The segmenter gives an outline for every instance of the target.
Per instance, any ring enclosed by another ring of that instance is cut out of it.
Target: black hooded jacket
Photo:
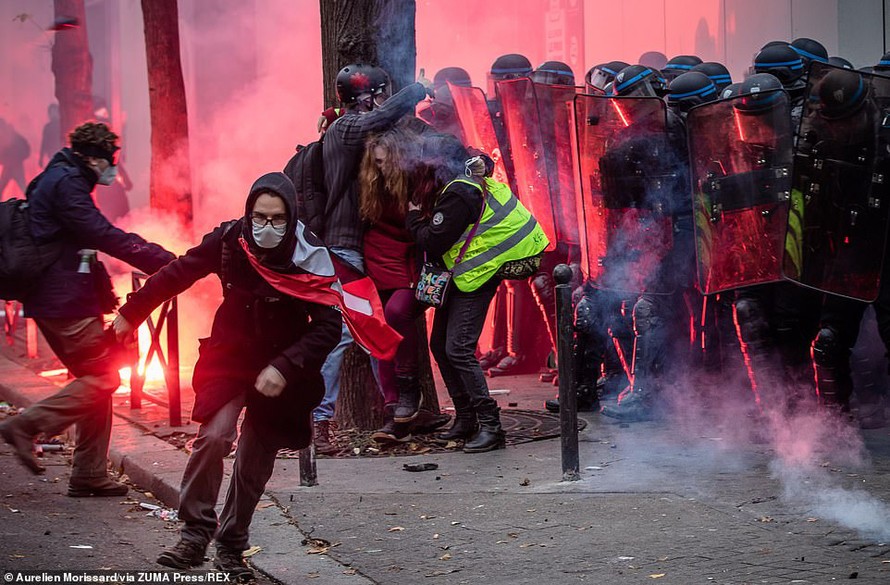
[[[219,275],[223,281],[224,300],[216,312],[209,338],[200,339],[199,358],[192,377],[196,398],[192,419],[204,423],[223,405],[239,395],[247,393],[248,419],[271,448],[301,448],[308,445],[311,435],[311,411],[322,399],[325,391],[320,369],[327,355],[338,343],[341,333],[341,316],[337,309],[289,297],[275,290],[252,267],[238,240],[242,237],[262,264],[279,272],[299,272],[290,262],[296,244],[295,189],[284,173],[269,173],[256,180],[248,195],[243,218],[225,223],[203,237],[202,242],[149,278],[138,292],[133,293],[119,312],[133,325],[140,323],[163,301],[185,290],[198,280],[211,273]],[[285,237],[277,247],[267,250],[258,247],[253,240],[249,215],[256,199],[262,193],[278,194],[285,202],[290,220]],[[285,377],[288,385],[280,397],[268,398],[255,391],[254,384],[259,372],[271,364]],[[307,240],[315,238],[306,230]]]

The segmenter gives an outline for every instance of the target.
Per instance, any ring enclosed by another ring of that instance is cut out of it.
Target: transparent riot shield
[[[576,210],[575,179],[577,172],[572,157],[572,146],[573,128],[569,120],[570,106],[580,88],[569,86],[535,84],[535,92],[542,142],[548,146],[544,151],[548,172],[554,215],[554,221],[559,241],[572,245],[579,244],[578,223]]]
[[[581,188],[577,193],[583,273],[598,288],[635,293],[645,292],[668,293],[673,289],[673,279],[666,275],[666,259],[673,248],[672,217],[679,194],[689,193],[685,175],[681,171],[668,146],[665,103],[657,98],[618,98],[578,94],[574,99],[574,115]]]
[[[789,100],[785,92],[778,90],[707,103],[692,109],[687,117],[695,221],[694,226],[699,290],[704,294],[712,294],[745,286],[777,281],[783,277],[781,268],[791,184],[792,150],[792,133]]]
[[[547,251],[554,250],[558,240],[549,171],[545,151],[553,147],[544,143],[535,95],[535,85],[528,77],[513,80],[498,82],[497,88],[506,129],[506,134],[512,159],[517,196],[537,220],[550,242]]]
[[[480,88],[458,86],[448,83],[454,103],[455,112],[462,130],[466,146],[474,147],[482,150],[492,157],[495,163],[494,178],[503,183],[510,184],[485,95]]]
[[[843,69],[813,62],[805,95],[805,105],[794,155],[794,166],[783,270],[785,276],[803,285],[834,294],[869,302],[876,299],[880,284],[887,240],[888,212],[888,162],[890,155],[890,78]]]

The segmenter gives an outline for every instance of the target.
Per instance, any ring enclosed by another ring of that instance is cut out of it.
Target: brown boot
[[[330,420],[318,420],[314,422],[313,440],[317,454],[331,455],[338,452],[339,448],[336,446]]]
[[[128,486],[122,483],[117,482],[107,477],[102,477],[98,478],[83,478],[79,479],[73,478],[69,481],[69,485],[67,493],[68,497],[112,497],[123,496],[127,494],[129,490]]]
[[[26,431],[23,425],[18,418],[13,417],[6,420],[0,424],[0,434],[5,442],[9,444],[13,449],[15,454],[23,465],[35,474],[40,474],[45,472],[45,467],[39,463],[34,455],[34,450],[33,435]]]

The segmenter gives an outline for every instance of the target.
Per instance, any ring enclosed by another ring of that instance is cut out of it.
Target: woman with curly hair
[[[366,272],[377,288],[384,306],[385,319],[403,338],[394,360],[378,362],[378,377],[385,403],[384,426],[371,436],[377,441],[405,441],[410,439],[411,424],[417,417],[423,401],[419,379],[419,349],[421,345],[415,321],[424,313],[426,306],[419,303],[414,296],[419,266],[414,239],[404,225],[410,201],[426,201],[440,186],[435,170],[436,160],[429,154],[438,150],[429,146],[441,141],[438,137],[431,139],[401,127],[370,137],[359,171],[359,212],[367,227],[364,238],[364,252]]]

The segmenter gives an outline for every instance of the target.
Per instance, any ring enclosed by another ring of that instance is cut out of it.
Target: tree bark
[[[415,75],[415,19],[416,5],[414,0],[370,0],[359,2],[347,0],[320,0],[325,106],[338,105],[335,90],[336,75],[343,66],[358,62],[379,65],[389,73],[395,91],[412,82]],[[336,409],[336,417],[341,428],[377,429],[382,423],[383,401],[374,381],[367,356],[354,348],[347,352],[341,371],[341,386]],[[424,409],[439,414],[439,405],[430,364],[425,320],[421,318],[417,322],[421,332],[420,376],[424,398]]]
[[[66,18],[76,18],[77,26],[60,30],[56,34],[52,49],[52,69],[55,80],[55,93],[60,109],[60,124],[62,143],[67,143],[67,134],[80,124],[93,118],[92,93],[92,58],[89,51],[84,0],[54,0],[54,15],[57,23]]]
[[[367,0],[359,2],[352,0],[320,0],[323,80],[324,84],[324,99],[326,107],[338,105],[335,88],[336,76],[340,69],[349,64],[359,62],[382,66],[390,75],[395,92],[414,80],[416,55],[415,28],[416,0]]]
[[[178,6],[177,0],[141,0],[144,22],[149,88],[151,130],[150,208],[173,212],[185,226],[191,227],[193,215],[190,173],[187,108],[180,57]]]

